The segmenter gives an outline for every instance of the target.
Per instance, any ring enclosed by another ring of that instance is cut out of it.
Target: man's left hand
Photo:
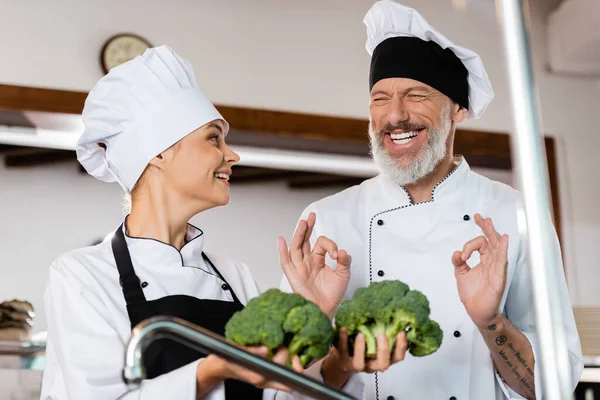
[[[459,296],[473,322],[479,327],[486,327],[498,313],[501,300],[506,285],[508,258],[508,235],[501,235],[496,231],[490,218],[484,219],[477,213],[474,218],[477,225],[482,229],[484,236],[480,236],[466,243],[462,251],[456,251],[452,257]],[[466,263],[474,251],[480,252],[480,263],[472,268]]]

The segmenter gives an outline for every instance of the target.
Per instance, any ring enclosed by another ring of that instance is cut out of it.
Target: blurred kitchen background
[[[86,93],[104,73],[101,56],[110,39],[125,33],[139,36],[152,46],[167,44],[192,63],[200,87],[233,126],[229,141],[242,154],[242,162],[232,174],[232,203],[225,209],[212,210],[192,221],[205,231],[207,251],[246,261],[263,289],[278,286],[282,276],[276,249],[276,236],[290,237],[300,214],[308,204],[363,180],[375,172],[368,156],[367,126],[369,58],[365,50],[365,30],[362,20],[372,0],[252,0],[90,1],[58,0],[53,2],[0,0],[0,301],[19,300],[30,303],[35,312],[33,326],[24,339],[32,347],[15,350],[16,343],[0,342],[0,400],[39,399],[45,325],[43,297],[49,264],[61,253],[102,241],[123,219],[122,192],[119,186],[103,184],[83,173],[69,147],[81,128],[80,113]],[[598,116],[600,111],[600,0],[530,0],[534,68],[546,141],[554,215],[563,248],[565,270],[588,365],[577,395],[593,400],[592,383],[598,380],[595,356],[600,356],[600,205]],[[493,0],[404,0],[404,4],[417,8],[433,25],[456,42],[481,54],[497,95],[482,119],[464,122],[456,138],[456,152],[464,154],[473,168],[494,179],[513,184],[510,147],[512,119],[501,31]],[[7,303],[3,309],[15,313],[15,303]]]

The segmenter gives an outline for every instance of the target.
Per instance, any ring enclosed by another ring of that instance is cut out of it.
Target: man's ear
[[[454,104],[453,107],[452,121],[456,124],[463,122],[466,118],[468,114],[468,109],[465,108],[458,105],[459,104]]]

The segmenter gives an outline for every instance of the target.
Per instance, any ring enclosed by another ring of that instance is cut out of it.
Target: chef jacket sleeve
[[[77,273],[83,274],[82,268],[67,268],[59,259],[50,269],[49,281],[45,296],[45,304],[48,321],[49,335],[55,359],[49,366],[57,370],[45,372],[53,382],[46,381],[43,385],[43,398],[56,400],[79,399],[138,399],[149,400],[170,398],[195,400],[196,390],[196,366],[200,360],[151,380],[144,381],[140,389],[127,393],[127,388],[122,379],[122,372],[124,364],[124,352],[126,344],[122,340],[115,329],[100,297],[89,285],[83,284]],[[224,399],[224,387],[222,383],[209,393],[206,399]]]
[[[535,360],[539,360],[540,348],[538,332],[535,318],[533,285],[530,274],[531,267],[529,261],[527,243],[523,240],[519,240],[520,248],[514,275],[509,288],[504,311],[507,318],[524,334],[531,344]],[[583,361],[578,332],[576,327],[572,308],[563,270],[562,256],[558,236],[553,228],[553,241],[551,250],[556,263],[560,266],[560,273],[556,278],[559,283],[559,290],[558,294],[563,318],[563,325],[565,344],[568,350],[569,369],[570,386],[571,392],[575,390],[583,369]],[[541,400],[545,397],[542,392],[541,373],[540,363],[535,362],[534,372],[536,399]],[[506,384],[496,371],[496,376],[501,388],[507,399],[525,399]],[[510,245],[516,242],[516,238],[512,238]]]

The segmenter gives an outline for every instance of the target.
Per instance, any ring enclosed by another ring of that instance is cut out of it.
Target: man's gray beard
[[[442,111],[442,126],[428,130],[428,141],[422,153],[407,167],[402,165],[386,151],[384,144],[384,135],[373,132],[372,123],[369,124],[369,135],[372,155],[377,167],[381,173],[387,176],[398,185],[403,186],[415,183],[431,173],[446,156],[446,142],[450,133],[451,123],[450,114],[451,104]]]

